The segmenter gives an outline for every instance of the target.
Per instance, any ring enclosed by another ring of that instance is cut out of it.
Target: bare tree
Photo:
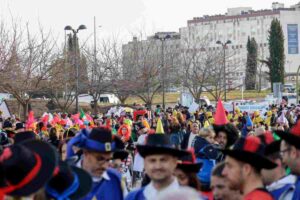
[[[226,81],[228,85],[233,79],[228,78],[231,74],[236,72],[240,69],[241,65],[240,61],[234,58],[236,51],[227,49],[227,52],[225,60],[227,61],[226,70],[226,77],[224,74],[224,60],[223,49],[219,47],[210,47],[210,43],[211,43],[209,34],[202,38],[196,37],[188,31],[183,32],[181,40],[182,40],[181,50],[182,70],[180,71],[181,77],[180,75],[184,87],[187,88],[197,102],[200,98],[203,92],[206,91],[211,94],[214,98],[216,100],[224,95],[225,88],[224,85],[224,78],[227,77]],[[230,87],[227,86],[227,90],[235,89],[236,87],[240,87],[240,85],[235,83],[230,83],[234,86]]]
[[[0,83],[0,88],[4,91],[13,94],[14,96],[23,108],[23,117],[26,118],[28,111],[28,106],[34,93],[40,90],[42,86],[47,80],[49,78],[52,64],[52,60],[56,57],[55,50],[55,39],[52,38],[51,32],[45,32],[41,26],[38,34],[34,34],[30,32],[28,23],[24,28],[18,24],[14,23],[11,30],[7,34],[9,38],[9,48],[7,52],[9,57],[3,66],[0,72],[2,79]]]
[[[88,74],[89,78],[88,85],[88,90],[93,99],[93,108],[95,113],[99,112],[98,111],[98,102],[102,94],[113,91],[112,80],[114,78],[112,75],[113,70],[118,68],[121,64],[120,53],[118,45],[119,45],[117,41],[113,39],[104,39],[98,43],[97,49],[91,48],[85,48],[85,57],[87,58]]]
[[[210,59],[207,65],[209,69],[208,71],[209,77],[208,75],[207,83],[205,86],[206,91],[211,94],[216,101],[224,96],[226,89],[226,92],[233,90],[240,87],[242,83],[240,85],[239,81],[242,79],[237,79],[238,76],[235,75],[235,73],[239,73],[240,69],[241,71],[242,66],[246,66],[242,62],[234,58],[237,52],[233,51],[229,51],[229,48],[228,50],[224,60],[224,58],[224,56],[222,52],[223,50],[212,52],[210,54]],[[224,72],[224,61],[226,62],[225,75]],[[224,77],[226,80],[225,79],[226,84],[224,86]]]
[[[47,91],[48,95],[49,95],[51,100],[50,103],[54,103],[54,107],[60,108],[58,109],[63,112],[68,112],[70,107],[73,103],[75,99],[76,96],[74,95],[75,87],[75,83],[74,79],[71,75],[70,70],[72,67],[67,61],[66,57],[64,52],[64,55],[63,55],[55,61],[53,63],[51,74],[52,74],[46,85],[43,91]]]
[[[209,50],[205,48],[208,46],[207,42],[207,38],[201,38],[203,39],[198,38],[194,39],[188,34],[182,38],[182,51],[181,55],[182,61],[182,67],[183,65],[182,71],[180,71],[181,78],[183,82],[183,86],[188,89],[188,90],[192,95],[196,101],[200,99],[201,95],[205,89],[205,86],[208,86],[208,81],[211,75],[210,70],[211,72],[211,63],[212,58],[208,51]]]
[[[140,98],[149,106],[151,106],[153,101],[154,95],[158,93],[161,87],[161,74],[162,69],[161,62],[161,54],[156,52],[160,52],[160,45],[158,45],[158,41],[149,39],[147,40],[142,40],[143,35],[140,31],[140,35],[139,40],[136,36],[131,44],[123,45],[123,77],[130,77],[130,80],[125,80],[132,83],[128,85],[131,87],[133,93]]]

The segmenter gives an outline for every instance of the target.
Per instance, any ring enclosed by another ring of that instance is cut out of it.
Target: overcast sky
[[[65,25],[70,25],[75,28],[84,23],[89,28],[80,33],[80,37],[87,37],[93,33],[93,17],[96,16],[97,25],[102,27],[97,29],[97,37],[105,37],[109,35],[117,35],[125,41],[131,38],[132,33],[142,29],[146,31],[150,34],[156,31],[178,31],[179,28],[186,26],[187,20],[197,17],[205,15],[224,14],[227,10],[227,8],[244,6],[251,7],[256,10],[259,9],[270,9],[271,5],[274,0],[46,0],[0,0],[0,17],[3,19],[9,19],[10,16],[20,19],[24,22],[29,22],[30,26],[33,30],[37,29],[39,21],[44,28],[53,30],[53,32],[63,38]],[[299,0],[280,0],[288,7],[299,2]]]

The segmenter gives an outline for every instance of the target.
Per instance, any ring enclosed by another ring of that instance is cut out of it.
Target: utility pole
[[[225,43],[218,40],[216,43],[217,44],[221,45],[223,49],[223,62],[224,66],[223,64],[224,81],[224,99],[225,103],[227,101],[226,80],[226,51],[227,45],[233,43],[229,40],[228,39],[226,43]]]
[[[75,50],[74,51],[74,62],[76,70],[76,91],[75,89],[76,105],[75,112],[78,113],[79,111],[79,98],[78,100],[79,92],[79,65],[80,59],[79,57],[79,62],[78,59],[79,56],[80,58],[78,41],[77,34],[80,31],[78,30],[82,30],[86,29],[86,26],[84,25],[80,25],[76,30],[72,28],[72,27],[68,25],[69,26],[65,26],[64,30],[66,31],[69,30],[73,32],[73,38],[72,38]]]

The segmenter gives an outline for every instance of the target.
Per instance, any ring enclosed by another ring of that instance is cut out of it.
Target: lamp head
[[[77,30],[81,30],[86,29],[88,28],[84,25],[80,25]]]
[[[232,43],[231,40],[227,40],[226,44],[231,44]]]
[[[64,30],[73,30],[71,26],[70,25],[66,25],[68,26],[65,26]]]

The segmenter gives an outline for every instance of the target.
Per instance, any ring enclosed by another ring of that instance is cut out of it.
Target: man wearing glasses
[[[280,136],[282,140],[281,142],[280,149],[280,153],[282,157],[283,163],[290,168],[292,174],[296,175],[297,176],[297,180],[295,182],[294,186],[295,190],[294,191],[293,200],[300,199],[300,119],[293,128],[291,128],[289,132],[281,131],[276,131],[276,134]]]
[[[123,200],[123,191],[121,185],[121,177],[120,173],[115,170],[109,168],[110,162],[112,159],[113,153],[116,149],[117,141],[113,139],[112,134],[110,130],[106,128],[93,128],[90,133],[85,130],[83,130],[75,137],[70,140],[68,144],[67,153],[68,155],[72,155],[72,146],[78,146],[82,151],[82,156],[76,164],[76,166],[85,170],[90,174],[93,180],[93,184],[92,189],[88,195],[82,199],[87,200],[97,199],[106,200]]]
[[[281,141],[275,141],[272,132],[266,132],[258,136],[262,143],[266,145],[264,155],[271,161],[277,164],[277,168],[266,170],[268,169],[262,169],[261,173],[263,182],[266,186],[266,188],[273,196],[275,200],[280,200],[282,199],[287,200],[291,200],[294,194],[295,189],[294,184],[298,178],[292,174],[286,175],[286,165],[283,164],[282,157],[281,155],[286,152],[280,152],[280,145]]]

